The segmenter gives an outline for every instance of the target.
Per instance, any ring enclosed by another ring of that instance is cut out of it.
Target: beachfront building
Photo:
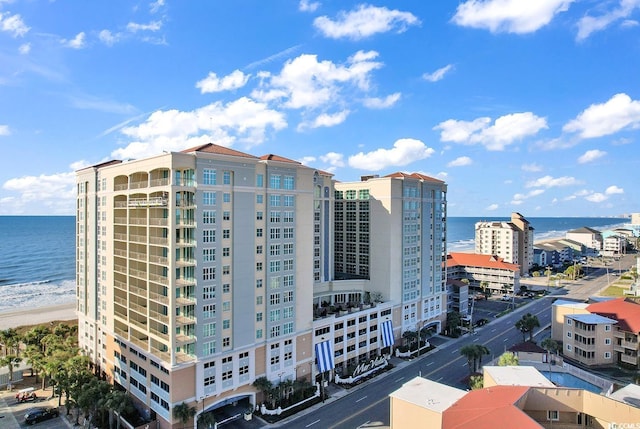
[[[495,293],[512,292],[517,292],[520,288],[520,268],[518,265],[506,262],[503,258],[493,255],[488,255],[473,253],[453,252],[447,255],[447,278],[454,280],[467,280],[470,287],[476,290],[488,290]]]
[[[505,262],[519,265],[521,275],[527,274],[533,265],[533,234],[534,229],[527,220],[519,213],[513,211],[510,221],[483,221],[475,223],[475,253],[489,255],[496,255],[504,259]]]
[[[179,427],[172,410],[183,403],[196,408],[198,416],[231,404],[256,404],[258,391],[251,383],[261,376],[276,384],[285,380],[318,380],[319,368],[331,363],[326,376],[332,377],[334,369],[381,356],[408,326],[441,325],[447,307],[442,264],[445,247],[446,184],[424,176],[398,174],[366,182],[335,184],[331,175],[277,155],[257,157],[211,143],[180,152],[167,153],[144,159],[100,164],[77,171],[77,306],[80,346],[108,380],[130,392],[143,414],[163,428]],[[312,308],[325,302],[341,309],[332,318],[320,317]],[[326,359],[316,354],[316,346],[331,344],[332,355]]]
[[[392,429],[423,427],[445,429],[461,429],[505,427],[524,429],[534,429],[559,427],[566,428],[592,427],[597,428],[632,427],[640,420],[640,409],[630,404],[582,389],[551,386],[533,367],[527,371],[515,366],[511,374],[505,374],[510,368],[485,371],[484,378],[485,388],[467,391],[451,387],[420,377],[415,377],[390,394],[390,420]]]
[[[607,236],[603,238],[603,247],[601,253],[602,256],[606,256],[611,257],[618,258],[623,255],[626,251],[627,243],[627,239],[625,236],[617,234],[613,234]]]
[[[576,241],[585,245],[588,251],[593,254],[593,253],[597,254],[602,248],[603,242],[603,238],[601,232],[589,227],[583,227],[572,230],[565,232],[565,238]]]

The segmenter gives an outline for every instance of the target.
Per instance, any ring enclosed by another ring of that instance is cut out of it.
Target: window
[[[283,302],[292,302],[293,300],[293,291],[285,291],[283,294]]]
[[[568,318],[567,319],[567,325],[572,325],[572,319]]]
[[[293,235],[294,228],[283,228],[283,238],[286,239],[290,239],[294,238],[294,233]],[[316,238],[318,237],[313,237]]]
[[[292,318],[293,316],[293,306],[288,306],[290,307],[285,307],[283,310],[283,318],[285,319]]]
[[[294,177],[292,176],[284,176],[284,189],[287,190],[293,190],[294,188]]]
[[[275,261],[270,261],[269,263],[270,267],[269,269],[271,273],[278,272],[280,271],[280,262],[282,261],[277,260]]]
[[[216,194],[215,192],[211,192],[205,191],[203,194],[203,204],[206,206],[211,206],[216,205]]]
[[[203,174],[203,181],[205,185],[215,185],[216,183],[216,170],[214,169],[204,169]]]
[[[205,319],[214,318],[216,313],[216,308],[215,304],[211,304],[209,305],[204,305],[203,308],[203,316]]]
[[[257,279],[256,282],[256,288],[262,288],[263,286],[263,280],[261,279]]]
[[[229,239],[230,237],[230,230],[228,229],[223,229],[223,239]]]
[[[230,255],[230,248],[228,247],[223,247],[223,257],[229,257]]]
[[[605,331],[611,331],[611,325],[605,325]]]
[[[279,211],[271,211],[270,214],[270,222],[275,223],[279,223],[281,220],[281,212]]]
[[[215,384],[215,376],[204,377],[204,386],[208,386],[214,384]]]
[[[216,324],[214,323],[208,323],[203,326],[203,334],[206,338],[207,337],[215,336],[216,332]]]
[[[211,341],[209,342],[205,342],[203,345],[203,354],[206,355],[210,355],[215,354],[215,341]]]
[[[223,196],[223,202],[226,203],[230,203],[231,199],[230,193],[224,193]]]
[[[293,270],[293,259],[288,259],[283,261],[283,269],[284,271],[288,271]]]
[[[256,231],[256,237],[263,237],[263,229],[261,228],[257,228]]]
[[[257,211],[256,214],[256,220],[260,221],[263,220],[263,212],[261,211]]]
[[[229,293],[230,291],[230,284],[223,284],[223,293]]]
[[[558,421],[559,419],[559,412],[556,410],[548,410],[547,413],[547,420],[554,421]]]
[[[270,310],[269,314],[269,318],[270,322],[280,321],[281,313],[280,309],[273,309],[275,310]]]
[[[263,195],[261,194],[257,194],[256,197],[256,203],[258,204],[262,204],[263,202]]]
[[[257,174],[256,177],[256,186],[259,187],[263,187],[264,185],[264,175],[262,174]]]
[[[233,371],[226,371],[222,373],[222,380],[224,381],[231,380],[233,375]]]
[[[286,336],[286,334],[290,334],[294,332],[294,329],[293,322],[288,322],[283,324],[283,332]]]
[[[203,270],[203,280],[207,281],[208,280],[215,280],[215,267],[204,267]]]
[[[280,189],[281,187],[281,176],[279,175],[272,175],[274,174],[270,175],[270,188],[275,189]]]
[[[270,305],[276,305],[280,304],[280,294],[276,293],[272,293],[274,294],[270,294]]]
[[[262,254],[263,252],[263,246],[261,245],[257,245],[256,248],[256,254]]]
[[[284,204],[282,204],[286,207],[293,207],[294,205],[294,196],[292,195],[285,195],[283,199]]]
[[[571,344],[567,344],[566,347],[567,351],[571,351],[572,349],[572,348]]]
[[[204,286],[203,289],[203,299],[205,300],[214,299],[215,297],[215,293],[216,289],[215,286]]]
[[[280,239],[280,228],[270,228],[270,238],[273,239]]]
[[[214,262],[215,260],[215,248],[206,248],[204,249],[203,250],[203,261],[206,262]]]
[[[611,343],[611,339],[609,338],[605,338],[605,345],[610,345]]]
[[[270,245],[270,256],[279,256],[280,254],[280,245]]]
[[[223,304],[223,311],[228,312],[226,311],[230,311],[230,301],[224,301]]]
[[[223,319],[223,329],[230,329],[230,321],[229,319],[225,319],[224,321]]]
[[[229,347],[230,345],[230,339],[229,337],[225,337],[224,339],[223,337],[223,347]]]
[[[572,333],[571,331],[567,331],[567,336],[568,338],[572,338]]]
[[[289,255],[293,254],[293,243],[287,243],[283,245],[283,254],[285,255]]]
[[[228,265],[224,265],[223,268],[223,275],[229,275],[230,273],[230,266]]]
[[[280,336],[280,326],[278,325],[276,326],[272,326],[271,329],[270,336],[271,338],[275,338]]]
[[[605,352],[604,354],[604,358],[606,359],[610,359],[611,357],[611,353],[609,352]]]
[[[229,171],[224,171],[223,174],[223,184],[227,185],[231,184],[231,172]]]
[[[224,211],[223,214],[223,220],[225,221],[229,221],[230,219],[230,212],[228,211]]]
[[[258,312],[257,314],[256,312],[256,322],[262,322],[263,320],[263,314],[262,312]]]
[[[203,230],[203,242],[206,243],[211,243],[215,242],[215,230]]]
[[[257,329],[256,332],[256,339],[261,339],[263,336],[263,330],[261,329]]]
[[[269,197],[270,201],[270,205],[273,207],[279,207],[281,204],[281,196],[279,195],[270,195]]]

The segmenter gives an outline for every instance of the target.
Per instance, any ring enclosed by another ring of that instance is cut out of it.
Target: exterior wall
[[[527,274],[533,265],[534,258],[533,245],[533,229],[525,218],[518,213],[513,212],[511,216],[511,222],[488,221],[484,222],[477,222],[475,226],[475,253],[497,255],[503,258],[505,262],[516,264],[520,266],[520,275]]]
[[[612,324],[586,324],[580,321],[574,319],[569,315],[565,317],[564,332],[564,338],[563,355],[567,357],[589,366],[608,365],[614,363],[614,358],[613,347],[614,341]]]
[[[486,281],[488,284],[488,288],[495,292],[501,292],[504,285],[511,291],[518,291],[520,288],[520,275],[519,271],[485,267],[469,266],[463,266],[457,265],[447,268],[447,275],[451,278],[460,280],[465,279],[469,280],[471,287],[480,288],[481,283]]]
[[[551,338],[558,342],[563,343],[566,335],[565,330],[565,317],[574,314],[590,314],[585,308],[577,308],[571,305],[552,305],[551,332]]]
[[[442,428],[442,414],[391,396],[390,399],[390,428],[401,429],[417,427],[432,428]]]
[[[601,250],[603,242],[602,235],[599,233],[575,232],[568,232],[565,234],[565,238],[571,240],[584,244],[587,248],[598,251]]]

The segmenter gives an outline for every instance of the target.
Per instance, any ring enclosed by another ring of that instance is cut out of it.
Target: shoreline
[[[70,303],[45,306],[20,308],[12,309],[0,312],[0,330],[4,330],[10,328],[17,328],[22,326],[37,325],[46,323],[58,320],[65,321],[77,320],[76,309],[76,302],[70,302]]]

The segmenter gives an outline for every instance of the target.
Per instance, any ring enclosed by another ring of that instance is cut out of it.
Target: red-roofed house
[[[497,385],[467,392],[417,377],[404,384],[400,389],[390,393],[390,428],[395,429],[427,428],[434,429],[478,429],[515,428],[522,429],[591,427],[596,428],[625,427],[634,427],[640,420],[640,409],[602,395],[580,389],[557,387],[537,387],[506,385]]]
[[[447,278],[459,280],[467,279],[471,287],[481,288],[485,281],[487,288],[495,292],[501,292],[505,287],[512,292],[520,289],[520,270],[519,265],[505,262],[503,258],[494,255],[489,255],[473,253],[451,252],[447,257]]]
[[[616,362],[635,366],[636,368],[640,368],[639,354],[640,316],[640,306],[633,301],[622,298],[613,299],[588,305],[587,310],[591,313],[618,321],[613,328],[613,357]]]

